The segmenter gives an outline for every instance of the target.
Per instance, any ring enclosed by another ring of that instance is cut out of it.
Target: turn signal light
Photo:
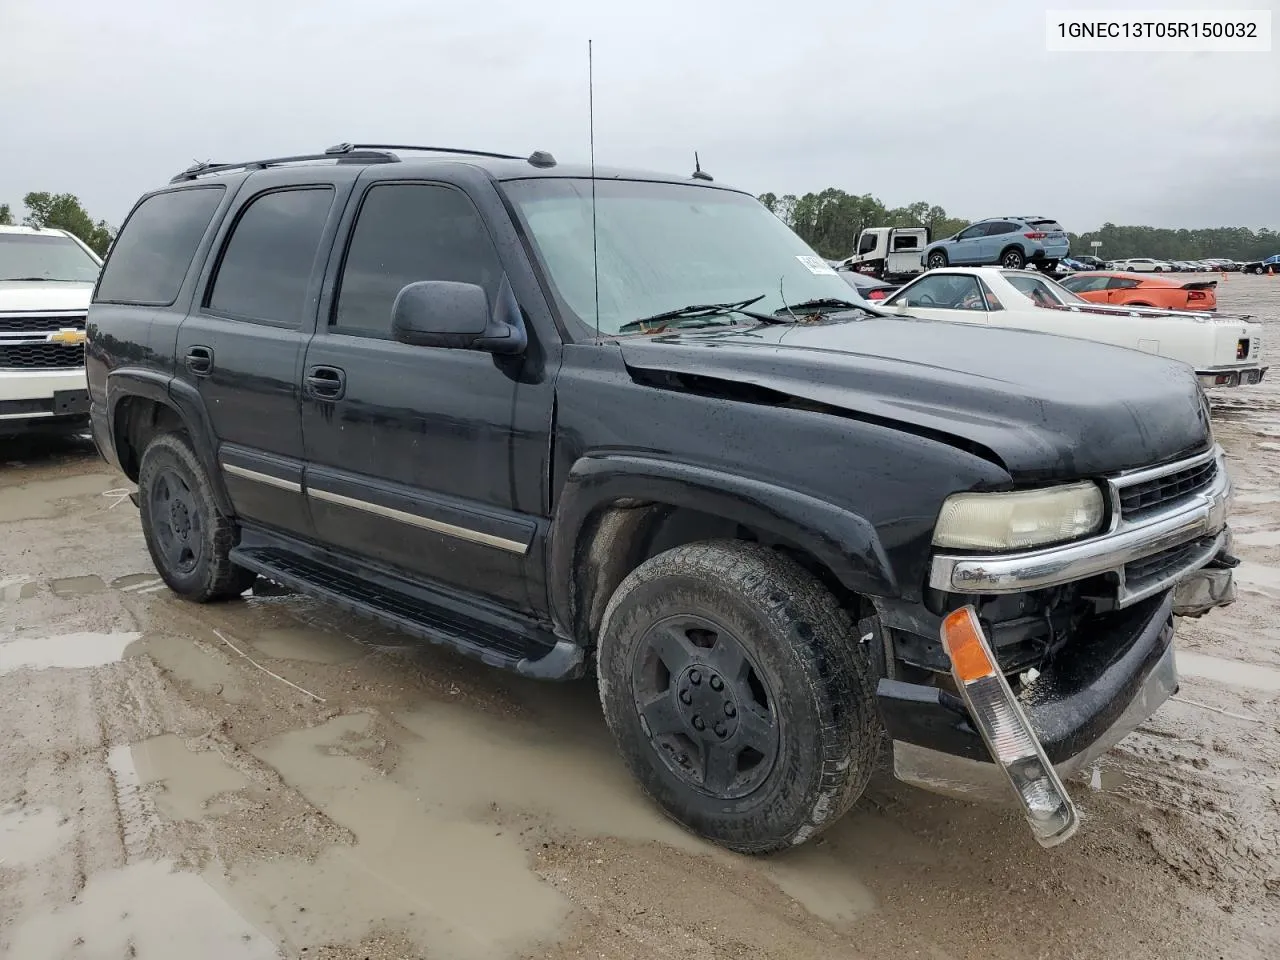
[[[984,634],[975,607],[968,605],[944,617],[940,631],[942,644],[951,662],[952,674],[973,721],[984,741],[993,760],[1006,776],[1018,798],[1036,841],[1045,847],[1055,846],[1070,838],[1078,828],[1078,815],[1070,798],[1003,674]]]

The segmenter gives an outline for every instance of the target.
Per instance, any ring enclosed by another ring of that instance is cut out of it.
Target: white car
[[[1260,382],[1268,368],[1261,365],[1261,325],[1244,318],[1197,311],[1182,311],[1102,305],[1083,300],[1040,272],[959,267],[928,271],[879,304],[876,309],[890,314],[1030,330],[1121,346],[1179,360],[1193,367],[1204,386],[1235,386]]]
[[[1114,262],[1113,269],[1128,272],[1172,272],[1173,266],[1167,262],[1148,258],[1131,258]]]
[[[103,261],[86,245],[68,231],[0,225],[0,437],[26,431],[82,429],[87,425],[88,399],[84,362],[85,322],[89,300]]]

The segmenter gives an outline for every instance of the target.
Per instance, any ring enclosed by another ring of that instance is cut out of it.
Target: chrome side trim
[[[296,493],[302,493],[302,487],[300,483],[262,473],[232,464],[221,463],[223,470],[231,475],[258,482],[281,489]]]
[[[1124,581],[1124,565],[1199,538],[1214,536],[1219,547],[1226,541],[1226,513],[1232,487],[1220,449],[1216,448],[1206,456],[1113,479],[1112,483],[1125,486],[1178,470],[1213,456],[1219,457],[1219,469],[1210,487],[1189,497],[1184,503],[1133,523],[1124,523],[1105,534],[1088,539],[1018,554],[982,555],[934,555],[928,583],[937,590],[967,594],[1017,593],[1060,585],[1110,572],[1118,575],[1118,602],[1122,608],[1161,591],[1211,560],[1216,552],[1203,551],[1182,567],[1155,582],[1144,582],[1130,591]]]
[[[1111,476],[1107,482],[1116,487],[1121,489],[1196,467],[1222,456],[1222,448],[1216,444],[1213,448],[1199,455],[1172,463],[1168,463],[1153,467],[1140,469]]]
[[[307,494],[311,497],[412,525],[441,534],[493,547],[521,555],[527,552],[529,546],[520,542],[458,526],[396,509],[320,489],[308,488]]]

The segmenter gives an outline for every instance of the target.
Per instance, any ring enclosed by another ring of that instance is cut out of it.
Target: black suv
[[[529,157],[344,144],[318,155],[192,167],[134,206],[107,260],[89,311],[87,356],[94,434],[101,453],[137,483],[141,523],[156,567],[173,591],[198,603],[237,597],[260,575],[529,677],[564,680],[595,670],[606,719],[635,777],[673,818],[736,850],[763,852],[801,842],[835,821],[859,796],[884,746],[904,781],[974,795],[988,784],[1020,800],[1042,843],[1069,836],[1075,814],[1059,782],[1146,718],[1174,690],[1173,612],[1197,614],[1232,599],[1225,461],[1211,434],[1207,404],[1190,368],[1146,354],[1041,334],[880,316],[849,304],[844,280],[756,200],[698,173],[688,178],[563,166],[541,151]]]

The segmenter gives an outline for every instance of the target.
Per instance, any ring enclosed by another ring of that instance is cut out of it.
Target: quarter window
[[[463,192],[448,186],[407,183],[386,183],[373,186],[365,195],[345,259],[332,325],[336,331],[389,338],[392,306],[402,288],[418,281],[449,281],[481,285],[492,302],[503,276],[495,247],[475,207]]]
[[[302,324],[308,290],[325,224],[332,204],[333,190],[327,186],[274,191],[258,196],[245,207],[227,242],[206,305],[211,312],[238,319],[293,326]]]
[[[95,296],[95,301],[158,306],[168,306],[175,301],[199,245],[224,194],[221,184],[163,192],[147,197],[132,212],[110,250]]]

